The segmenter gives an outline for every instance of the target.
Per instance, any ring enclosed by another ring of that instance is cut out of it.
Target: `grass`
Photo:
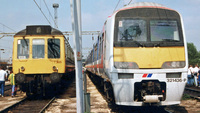
[[[192,98],[187,94],[183,94],[182,99],[183,100],[188,100]]]

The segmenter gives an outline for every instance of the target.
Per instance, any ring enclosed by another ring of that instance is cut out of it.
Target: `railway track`
[[[50,99],[39,99],[33,100],[35,99],[30,99],[26,98],[13,105],[12,105],[5,109],[1,111],[0,112],[1,113],[8,113],[6,112],[15,113],[43,113],[54,100],[56,98],[54,97]]]
[[[194,98],[200,101],[200,88],[192,87],[185,87],[185,89],[184,94],[188,94],[191,98]]]

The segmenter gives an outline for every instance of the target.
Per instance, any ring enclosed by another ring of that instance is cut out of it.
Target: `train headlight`
[[[58,71],[58,68],[55,66],[53,66],[52,70],[53,68],[53,71]]]
[[[163,69],[170,68],[184,68],[185,66],[185,61],[173,61],[171,62],[167,62],[163,63],[162,67]]]
[[[25,69],[22,65],[21,70],[21,71],[25,71]]]
[[[120,69],[139,69],[138,65],[134,62],[114,62],[114,64],[115,68]]]

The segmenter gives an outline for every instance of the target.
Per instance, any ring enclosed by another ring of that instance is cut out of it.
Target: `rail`
[[[44,113],[45,111],[49,106],[55,99],[55,98],[54,96],[44,108],[43,106],[43,109],[38,113]]]
[[[198,100],[199,102],[200,100],[200,89],[199,88],[191,87],[185,87],[185,89],[184,93],[189,95],[190,97]]]
[[[0,113],[6,113],[13,109],[15,107],[19,105],[25,101],[26,100],[28,99],[26,98],[25,98],[20,101],[12,105],[11,105],[8,107],[0,111]]]
[[[44,113],[45,111],[49,106],[55,99],[55,97],[54,97],[50,99],[41,99],[37,100],[39,99],[33,100],[35,99],[30,100],[30,98],[25,98],[22,100],[8,107],[1,111],[0,112],[1,113],[14,112],[12,113],[18,112],[22,113],[21,112],[27,113],[25,112],[31,113],[35,113],[39,112],[40,113]]]

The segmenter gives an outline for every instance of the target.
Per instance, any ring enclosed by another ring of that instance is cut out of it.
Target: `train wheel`
[[[108,102],[108,104],[112,104],[113,105],[115,103],[114,98],[113,90],[112,89],[112,85],[108,82],[104,82],[104,90],[106,97],[106,98]]]

